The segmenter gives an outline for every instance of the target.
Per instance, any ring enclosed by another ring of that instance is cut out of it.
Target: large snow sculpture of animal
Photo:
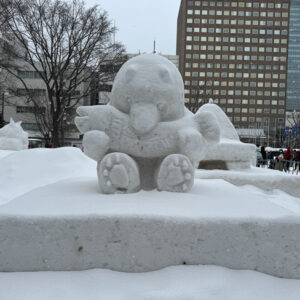
[[[181,76],[174,64],[159,55],[149,54],[138,56],[126,62],[116,76],[112,91],[110,104],[103,106],[80,107],[77,111],[79,115],[75,120],[76,125],[84,135],[83,142],[85,153],[98,162],[98,175],[101,192],[107,193],[124,192],[122,193],[136,192],[142,188],[147,190],[155,188],[162,190],[178,192],[185,192],[191,189],[194,179],[194,169],[205,155],[208,144],[214,144],[219,141],[220,129],[213,114],[206,112],[194,114],[186,109],[184,103],[184,88]]]

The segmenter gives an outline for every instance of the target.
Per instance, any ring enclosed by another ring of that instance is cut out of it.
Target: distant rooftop
[[[236,130],[239,136],[245,138],[256,138],[254,137],[266,138],[266,136],[263,129],[247,128],[237,128]]]

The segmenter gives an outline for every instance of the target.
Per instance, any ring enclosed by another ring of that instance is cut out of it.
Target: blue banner
[[[298,134],[298,127],[299,126],[295,125],[293,127],[293,137],[296,138],[297,138]]]
[[[289,137],[289,127],[287,127],[289,126],[285,127],[285,137]]]

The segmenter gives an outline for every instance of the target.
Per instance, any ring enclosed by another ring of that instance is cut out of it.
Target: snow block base
[[[237,195],[226,195],[226,190],[230,184],[225,182],[218,182],[220,200],[211,196],[215,193],[216,181],[206,180],[197,180],[195,186],[189,194],[181,194],[153,191],[127,195],[102,195],[93,192],[98,183],[90,180],[74,180],[54,184],[29,193],[0,208],[0,271],[46,271],[81,270],[95,268],[103,268],[126,272],[141,272],[150,271],[173,265],[187,264],[217,265],[235,269],[244,269],[255,270],[279,277],[300,279],[300,217],[284,210],[271,203],[265,203],[263,197],[257,198],[257,192],[247,200],[240,198],[247,193],[239,188],[231,189]],[[53,200],[50,192],[55,190],[60,196]],[[235,209],[240,204],[240,210]]]
[[[0,241],[0,271],[48,271],[79,270],[95,268],[106,268],[126,272],[142,272],[155,270],[172,265],[189,264],[219,265],[235,269],[246,269],[255,270],[280,277],[300,279],[300,220],[281,222],[274,221],[266,222],[259,221],[230,223],[225,220],[190,221],[186,220],[130,218],[130,219],[114,217],[110,218],[91,217],[50,219],[24,218],[1,218]]]

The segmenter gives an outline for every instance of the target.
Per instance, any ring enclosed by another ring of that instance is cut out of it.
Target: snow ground
[[[5,157],[9,155],[9,154],[16,153],[16,151],[12,150],[0,150],[0,160]]]
[[[167,268],[157,271],[145,273],[122,273],[105,270],[92,270],[77,272],[44,272],[22,273],[0,273],[0,300],[6,300],[79,300],[101,299],[110,300],[299,300],[300,290],[300,280],[293,280],[281,279],[253,271],[239,271],[213,266],[177,266]]]
[[[109,215],[113,213],[139,215],[144,211],[149,215],[172,216],[182,217],[186,214],[193,218],[205,217],[218,218],[229,216],[236,218],[246,218],[257,216],[264,219],[300,217],[300,200],[277,189],[261,190],[256,183],[263,179],[262,170],[252,169],[244,172],[244,178],[251,176],[251,181],[244,180],[243,187],[218,179],[218,170],[206,176],[212,179],[199,180],[191,191],[189,199],[183,204],[184,194],[177,194],[149,192],[141,192],[134,195],[115,195],[111,197],[97,194],[96,164],[75,148],[63,148],[59,149],[32,149],[15,152],[9,151],[0,151],[0,205],[0,214],[39,215],[71,215],[90,214],[94,211]],[[0,300],[37,299],[184,299],[226,300],[244,299],[271,300],[298,300],[300,293],[300,280],[284,279],[277,278],[254,271],[239,271],[213,266],[175,266],[153,272],[145,273],[122,273],[100,269],[76,272],[56,272],[0,273]],[[269,182],[277,181],[281,174],[267,170]],[[64,195],[64,203],[55,202],[55,195]],[[203,177],[203,171],[197,171],[197,178]],[[90,196],[84,204],[83,199],[86,192]],[[237,172],[231,176],[237,178],[241,175]],[[52,205],[48,205],[52,199]]]

